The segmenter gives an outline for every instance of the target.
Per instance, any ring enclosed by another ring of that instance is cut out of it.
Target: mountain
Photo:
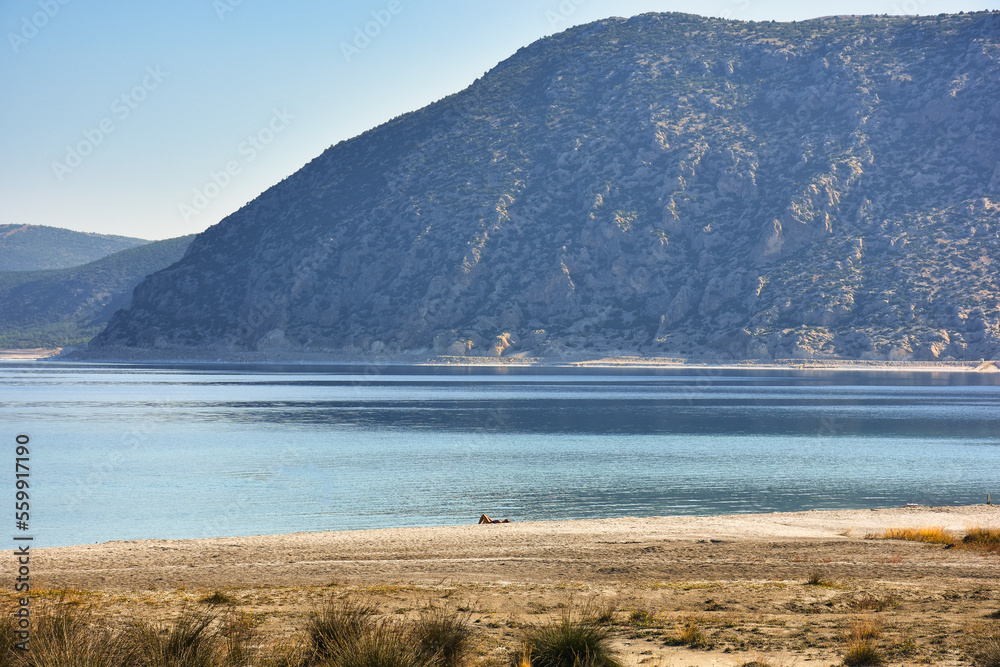
[[[90,346],[92,355],[275,357],[311,353],[371,357],[405,353],[567,357],[608,353],[713,358],[979,359],[1000,351],[1000,294],[996,266],[1000,234],[1000,12],[926,17],[833,17],[793,23],[757,23],[653,13],[576,27],[522,49],[461,92],[338,144],[197,238],[183,259],[139,284],[129,309],[117,313]]]
[[[0,225],[0,271],[24,271],[67,268],[91,262],[121,250],[149,243],[148,240],[111,235],[78,232],[65,229],[34,225],[8,225]]]
[[[73,268],[41,271],[0,271],[0,348],[50,348],[83,343],[102,330],[113,313],[118,309],[128,305],[132,289],[146,276],[175,262],[181,257],[195,235],[155,242],[117,252],[94,262]]]

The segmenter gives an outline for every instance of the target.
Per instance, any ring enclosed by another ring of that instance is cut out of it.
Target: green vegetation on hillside
[[[85,265],[64,269],[37,271],[0,271],[0,348],[62,347],[86,342],[101,330],[115,311],[128,306],[132,290],[144,277],[179,260],[194,236],[190,235],[126,249]]]
[[[67,268],[88,263],[124,249],[149,244],[148,240],[111,235],[79,232],[54,227],[31,225],[9,225],[0,225],[0,272],[11,271],[23,271]]]

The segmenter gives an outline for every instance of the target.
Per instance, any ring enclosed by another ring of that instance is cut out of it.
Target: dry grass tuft
[[[83,667],[118,667],[133,661],[135,656],[135,647],[126,634],[114,632],[97,624],[97,619],[89,613],[82,613],[62,606],[55,609],[42,611],[36,617],[30,640],[30,652],[19,655],[12,643],[4,646],[5,659],[2,664],[39,666],[76,665]]]
[[[816,570],[811,572],[806,582],[806,585],[828,587],[834,585],[831,581],[824,577],[822,571]]]
[[[215,619],[212,615],[188,614],[178,619],[171,626],[163,626],[143,624],[136,626],[132,634],[140,664],[152,667],[213,667],[221,663],[222,641],[218,635],[209,630]]]
[[[995,633],[981,638],[975,641],[970,648],[970,656],[974,667],[1000,667],[1000,633]]]
[[[238,601],[233,597],[219,591],[217,591],[200,599],[199,602],[211,605],[235,605]]]
[[[332,657],[339,651],[356,643],[367,633],[372,631],[377,608],[373,602],[367,599],[357,602],[349,600],[339,600],[331,599],[320,611],[312,615],[307,625],[306,630],[310,652],[315,660],[325,660]]]
[[[851,640],[877,639],[881,636],[883,628],[881,620],[877,618],[865,617],[856,620],[852,626],[847,638],[849,642]]]
[[[710,642],[697,622],[693,619],[689,619],[682,625],[678,626],[676,636],[672,637],[668,637],[664,640],[667,645],[678,646],[687,646],[693,648],[709,648]]]
[[[470,650],[472,633],[468,615],[460,615],[441,609],[432,609],[425,612],[412,628],[411,632],[419,657],[434,667],[460,667],[467,662]]]
[[[617,653],[612,646],[610,629],[606,626],[598,623],[592,616],[574,620],[567,609],[560,621],[534,627],[528,630],[524,637],[522,650],[515,656],[514,663],[520,665],[527,661],[533,667],[621,667]]]
[[[616,600],[605,600],[601,602],[594,601],[593,606],[593,617],[596,622],[603,625],[609,625],[613,623],[615,619],[615,615],[618,606]]]
[[[876,642],[881,636],[883,627],[881,621],[876,618],[858,618],[853,624],[846,637],[846,646],[843,664],[850,666],[881,665],[885,660],[885,655]]]
[[[848,641],[844,656],[844,664],[850,667],[855,667],[874,666],[881,665],[885,659],[883,654],[873,639],[852,639]]]

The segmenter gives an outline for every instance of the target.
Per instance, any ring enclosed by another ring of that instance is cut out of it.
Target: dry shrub
[[[980,527],[971,527],[963,538],[960,546],[963,548],[1000,553],[1000,529]]]

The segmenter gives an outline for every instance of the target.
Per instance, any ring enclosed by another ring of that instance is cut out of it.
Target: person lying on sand
[[[510,523],[509,519],[500,520],[496,519],[492,519],[485,514],[482,514],[479,520],[478,524],[489,524]]]

